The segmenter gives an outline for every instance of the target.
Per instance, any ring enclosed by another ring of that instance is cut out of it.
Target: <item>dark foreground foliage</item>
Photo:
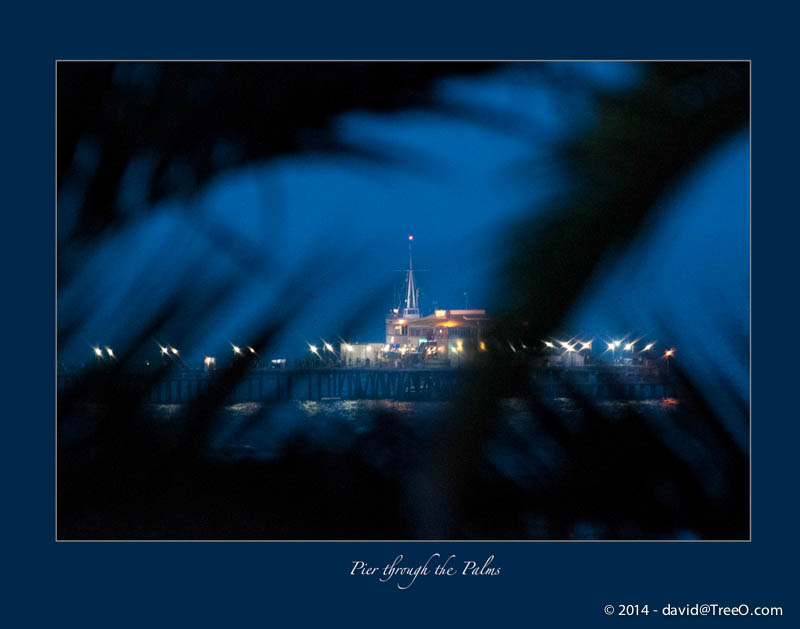
[[[284,444],[279,455],[269,459],[209,456],[207,444],[228,397],[249,368],[247,360],[218,373],[215,388],[185,408],[172,433],[152,427],[144,397],[109,395],[90,423],[86,403],[100,391],[115,392],[114,378],[125,378],[126,355],[114,372],[91,373],[58,400],[58,537],[64,539],[565,539],[569,538],[648,539],[689,536],[713,539],[745,539],[749,532],[749,460],[726,426],[748,424],[748,400],[732,399],[730,390],[700,391],[677,369],[684,393],[675,410],[649,417],[633,404],[613,412],[576,394],[569,411],[551,405],[529,380],[525,363],[497,353],[484,368],[475,370],[471,390],[482,392],[459,400],[421,431],[408,427],[401,417],[384,412],[346,447],[334,452],[302,434]],[[315,98],[334,78],[304,65],[256,69],[262,80],[249,85],[250,68],[222,65],[140,67],[144,75],[109,65],[59,69],[59,187],[70,181],[70,158],[78,139],[87,135],[103,139],[101,167],[90,183],[76,232],[59,245],[59,282],[69,282],[86,246],[111,234],[125,220],[114,208],[123,170],[134,152],[148,148],[161,156],[147,191],[150,200],[186,193],[221,170],[281,152],[305,150],[311,129],[323,128],[332,115],[350,107],[397,108],[414,103],[434,78],[454,72],[483,72],[486,66],[337,66],[336,101]],[[745,64],[648,64],[641,84],[622,94],[594,94],[597,116],[593,125],[561,146],[558,157],[571,183],[544,220],[516,226],[507,266],[508,285],[497,326],[533,343],[556,331],[598,268],[637,235],[658,210],[658,203],[706,152],[748,123],[749,67]],[[295,293],[285,295],[285,310],[257,335],[256,350],[265,351],[312,290],[305,274],[294,282]],[[142,333],[148,339],[170,324],[198,320],[204,308],[178,294]],[[246,103],[267,99],[273,102],[273,126],[254,134]],[[527,409],[523,426],[510,422],[502,410],[510,388]],[[177,104],[187,112],[177,129],[161,129]],[[211,142],[223,138],[238,150],[215,154]],[[720,395],[733,404],[736,417],[720,417]],[[76,322],[65,321],[59,329],[59,343],[75,331]],[[181,178],[169,166],[178,162],[187,165]],[[565,259],[560,253],[569,248],[582,253]],[[502,464],[506,460],[518,461],[514,473]],[[258,421],[270,421],[269,405]],[[275,100],[275,85],[285,86]]]

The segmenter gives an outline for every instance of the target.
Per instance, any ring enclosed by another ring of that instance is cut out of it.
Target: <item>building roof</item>
[[[486,311],[482,309],[476,310],[437,310],[434,314],[414,320],[409,320],[407,325],[417,327],[455,327],[459,326],[472,327],[478,327],[481,323],[490,320],[486,315]]]

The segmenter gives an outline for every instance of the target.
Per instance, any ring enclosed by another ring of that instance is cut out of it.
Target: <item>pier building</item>
[[[470,310],[437,310],[431,315],[410,320],[402,318],[388,318],[386,328],[386,345],[401,351],[423,352],[426,356],[436,353],[448,357],[459,354],[466,359],[473,357],[475,352],[485,348],[485,336],[490,322],[484,309],[472,309]]]
[[[390,311],[386,319],[384,352],[390,360],[409,362],[408,357],[414,357],[413,362],[431,365],[438,363],[444,365],[473,359],[476,353],[485,350],[485,337],[489,323],[485,309],[435,310],[433,314],[426,316],[420,314],[418,299],[418,290],[413,263],[412,248],[413,236],[409,236],[409,264],[406,273],[403,302]]]

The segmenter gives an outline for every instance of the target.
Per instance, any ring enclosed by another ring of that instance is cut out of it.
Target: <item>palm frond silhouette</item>
[[[146,391],[176,365],[153,369],[138,390],[127,385],[138,348],[162,336],[192,343],[192,334],[235,287],[222,282],[197,286],[190,266],[181,290],[162,303],[122,350],[112,368],[88,370],[58,398],[58,538],[289,539],[672,538],[686,534],[715,539],[743,539],[749,534],[749,460],[721,415],[718,393],[699,389],[677,363],[673,371],[683,393],[680,404],[653,417],[644,406],[609,408],[572,390],[569,410],[550,404],[531,377],[532,362],[524,355],[494,352],[468,373],[470,394],[455,400],[444,417],[431,416],[428,428],[416,431],[389,409],[377,409],[367,431],[356,434],[341,426],[340,449],[325,448],[300,430],[270,460],[223,460],[208,456],[208,445],[221,428],[220,413],[253,364],[245,359],[217,371],[208,390],[178,411],[167,432],[153,424]],[[482,76],[498,69],[496,64],[224,63],[58,64],[58,169],[59,209],[58,292],[76,289],[86,256],[164,200],[183,198],[190,209],[198,188],[223,172],[301,152],[344,154],[401,168],[420,168],[415,159],[383,150],[342,145],[329,130],[336,115],[356,108],[385,111],[424,107],[505,133],[514,133],[518,123],[480,108],[452,108],[438,102],[431,90],[437,80],[456,75]],[[559,331],[591,282],[665,211],[662,201],[713,148],[748,126],[749,114],[749,66],[744,63],[642,63],[640,80],[626,90],[607,91],[566,79],[547,64],[531,64],[527,71],[556,90],[574,91],[591,104],[590,122],[555,143],[549,166],[564,179],[557,194],[509,228],[492,341],[503,347],[509,332],[532,347]],[[332,261],[319,257],[284,276],[277,291],[281,312],[272,312],[252,335],[254,350],[264,355],[310,304]],[[274,278],[276,263],[268,254],[214,225],[198,227],[248,277]],[[59,312],[58,345],[62,349],[79,335],[85,311]],[[144,164],[138,186],[139,208],[131,212],[122,193],[136,160]],[[272,421],[279,411],[267,401],[241,430]],[[747,424],[749,401],[728,390],[738,422]],[[509,398],[516,399],[525,425],[509,419]],[[516,466],[513,475],[496,464],[498,451]],[[361,503],[370,504],[370,519],[359,517]],[[730,343],[741,345],[738,329],[729,331]],[[86,150],[93,166],[81,165]]]

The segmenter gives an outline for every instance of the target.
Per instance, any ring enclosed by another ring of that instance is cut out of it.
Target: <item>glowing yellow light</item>
[[[462,352],[463,350],[463,342],[461,341],[457,341],[457,350],[458,352]]]
[[[398,324],[402,325],[406,323],[406,320],[404,319],[398,319],[397,322]]]
[[[446,317],[446,310],[435,310],[435,316],[438,317]]]
[[[450,320],[439,323],[436,324],[437,327],[448,327],[446,328],[456,327],[459,325],[457,322],[451,321],[448,321]]]
[[[666,351],[664,355],[666,357],[670,357],[674,355],[675,351],[674,349],[670,349]]]
[[[566,349],[567,352],[572,352],[576,351],[574,345],[567,345],[565,349]]]
[[[102,357],[103,353],[101,349],[98,347],[93,347],[93,350],[95,354],[99,357]]]
[[[170,349],[174,355],[178,355],[179,353],[179,352],[176,348],[172,347]]]
[[[239,346],[233,345],[232,346],[233,352],[237,354],[239,354],[241,353],[241,349]]]
[[[633,351],[635,343],[636,342],[631,342],[627,344],[626,344],[624,348],[627,351]]]
[[[558,341],[562,348],[566,348],[565,349],[569,347],[569,343],[564,341]]]
[[[642,351],[649,351],[654,345],[654,343],[649,343],[644,347]]]
[[[111,348],[107,347],[105,349],[109,356],[110,357],[114,358],[114,354]]]
[[[210,366],[215,364],[215,362],[216,362],[214,357],[206,356],[204,359],[204,363],[206,366]]]
[[[255,354],[255,350],[252,347],[248,346],[248,350],[252,353]]]
[[[555,347],[553,343],[548,341],[544,341],[545,346],[549,348],[554,349]]]
[[[613,345],[615,348],[621,345],[622,341],[618,340],[614,340],[616,341],[613,341]]]
[[[486,346],[485,342],[481,341],[480,344],[480,349],[481,351],[485,351],[486,350]]]

